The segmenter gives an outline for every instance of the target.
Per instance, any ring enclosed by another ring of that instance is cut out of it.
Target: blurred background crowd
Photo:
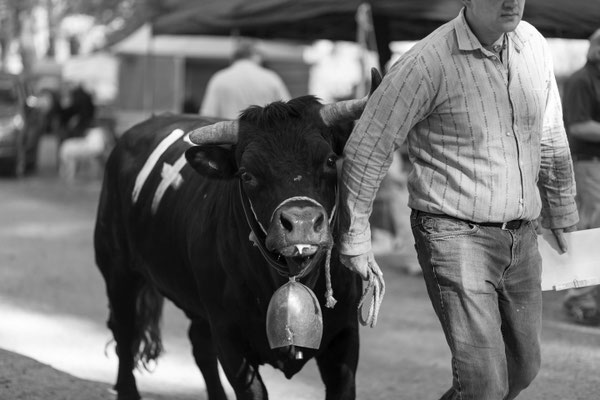
[[[128,127],[153,113],[164,112],[195,112],[200,108],[210,76],[229,65],[238,39],[246,33],[257,37],[256,44],[262,54],[262,64],[280,76],[292,97],[314,93],[326,102],[361,96],[368,85],[368,70],[373,66],[383,69],[413,45],[414,40],[435,28],[435,20],[453,17],[460,2],[455,1],[416,5],[384,1],[370,2],[382,12],[395,11],[388,22],[368,9],[361,12],[357,2],[333,2],[317,3],[309,10],[314,17],[296,4],[282,1],[280,9],[297,7],[303,14],[293,15],[293,11],[278,15],[266,6],[237,0],[196,2],[180,0],[161,1],[157,0],[0,0],[0,68],[3,73],[18,75],[20,84],[5,83],[1,86],[17,92],[23,107],[24,124],[32,128],[13,153],[2,157],[13,174],[20,175],[35,168],[37,147],[41,136],[48,134],[56,138],[56,155],[66,139],[85,137],[88,128],[94,128],[89,149],[82,151],[86,159],[101,160],[115,139]],[[552,18],[539,19],[562,38],[550,38],[559,83],[584,64],[587,47],[587,27],[579,25],[568,31],[554,23]],[[63,151],[65,159],[73,156],[82,143],[72,143]],[[293,19],[285,28],[272,20],[291,14]],[[321,18],[318,14],[339,12],[339,21]],[[63,172],[66,178],[73,178],[76,172],[72,164]],[[387,39],[388,47],[375,41],[376,34]],[[403,30],[396,27],[392,18],[396,16],[403,25]],[[312,29],[301,28],[308,23],[315,25]],[[586,11],[582,8],[580,17],[587,18]],[[425,24],[419,21],[424,18],[432,19]],[[380,27],[387,25],[387,35]]]

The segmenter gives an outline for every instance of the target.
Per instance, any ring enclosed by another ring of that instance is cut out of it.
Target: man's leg
[[[497,286],[502,280],[505,269],[510,265],[512,256],[512,238],[509,232],[496,228],[488,228],[445,217],[436,217],[426,213],[412,212],[411,223],[416,247],[430,299],[441,324],[452,354],[453,383],[451,388],[441,399],[482,400],[503,400],[508,392],[508,381],[505,346],[501,330],[502,322],[498,305]]]
[[[509,393],[506,399],[513,399],[533,381],[540,368],[540,339],[542,316],[541,267],[541,258],[538,251],[537,236],[533,224],[528,224],[522,228],[512,232],[514,238],[513,253],[513,263],[506,271],[499,290],[499,304],[503,322],[502,328],[506,349],[509,385]]]

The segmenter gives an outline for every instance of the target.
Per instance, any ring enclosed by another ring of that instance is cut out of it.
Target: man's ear
[[[230,147],[226,148],[218,145],[203,145],[201,146],[194,146],[186,150],[185,155],[187,161],[200,175],[215,179],[230,179],[234,177],[237,171],[237,168],[233,149]]]

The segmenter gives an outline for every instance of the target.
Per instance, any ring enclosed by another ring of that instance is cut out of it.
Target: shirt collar
[[[478,49],[482,50],[483,46],[472,31],[467,22],[465,16],[465,8],[463,7],[457,17],[453,20],[454,28],[456,34],[459,50],[468,51],[473,51]],[[520,23],[515,30],[507,34],[508,38],[516,50],[520,52],[528,38],[524,33]]]
[[[234,61],[234,62],[231,64],[236,66],[247,65],[256,66],[257,64],[253,61],[249,59],[245,58],[241,58]]]

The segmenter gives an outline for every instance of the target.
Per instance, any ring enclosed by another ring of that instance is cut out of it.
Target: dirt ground
[[[82,379],[57,370],[46,364],[41,363],[31,358],[2,349],[0,349],[0,400],[47,400],[51,399],[60,400],[112,400],[116,398],[111,389],[111,384]],[[175,396],[166,396],[154,393],[142,393],[144,400],[184,400],[199,399],[199,397]]]
[[[73,400],[101,400],[115,398],[109,391],[110,385],[103,383],[88,381],[76,378],[70,375],[56,370],[50,366],[24,356],[0,349],[0,397],[4,400],[43,400],[50,399]]]
[[[100,275],[93,264],[92,229],[99,189],[98,181],[67,184],[57,179],[51,170],[42,170],[39,174],[20,181],[0,178],[0,307],[14,305],[20,312],[48,317],[36,324],[8,323],[8,313],[0,313],[0,400],[114,400],[114,396],[110,391],[114,371],[110,369],[106,380],[97,374],[85,375],[81,372],[103,348],[108,331],[105,326],[106,300]],[[449,351],[427,297],[422,277],[410,273],[409,262],[405,271],[399,268],[400,260],[397,254],[377,258],[386,276],[387,291],[376,329],[361,328],[361,352],[357,382],[357,398],[367,400],[410,399],[435,399],[446,391],[451,379]],[[562,307],[563,292],[544,292],[544,326],[542,338],[542,370],[530,388],[520,396],[518,400],[598,400],[598,366],[600,362],[600,328],[575,325],[566,319]],[[324,398],[318,371],[314,363],[289,382],[277,371],[263,373],[272,398],[303,400]],[[161,383],[141,393],[145,400],[206,400],[202,389],[181,393],[180,384],[168,386],[155,375],[150,378]],[[187,345],[185,335],[188,323],[180,314],[167,314],[164,326],[165,337],[180,335]],[[78,322],[73,329],[48,337],[49,320],[64,321],[66,316]],[[187,363],[178,363],[175,368],[184,377],[190,369],[194,379],[201,379],[192,359]],[[172,341],[165,356],[190,355],[188,347]],[[85,380],[59,371],[60,361],[69,360],[69,356],[76,361],[74,369],[61,369],[96,381]],[[90,334],[92,328],[102,330],[96,345],[79,340]],[[55,358],[37,358],[45,350],[55,350]],[[31,356],[48,364],[3,349],[7,349]]]

